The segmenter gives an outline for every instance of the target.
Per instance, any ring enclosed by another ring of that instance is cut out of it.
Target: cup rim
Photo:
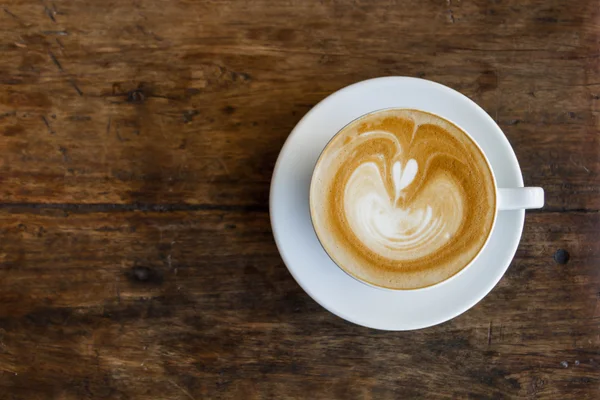
[[[309,188],[309,214],[311,221],[311,226],[319,244],[329,258],[339,269],[352,278],[361,283],[371,287],[385,291],[394,292],[411,292],[426,291],[440,286],[456,278],[473,265],[488,245],[498,218],[498,189],[496,177],[488,157],[478,142],[463,128],[455,122],[436,113],[416,108],[404,107],[387,107],[368,112],[353,119],[341,127],[327,142],[320,152],[315,165],[312,170]],[[443,280],[430,285],[413,288],[396,288],[381,286],[365,280],[351,273],[342,267],[327,250],[323,244],[315,225],[313,214],[312,198],[313,194],[313,188],[315,184],[315,173],[321,162],[323,155],[336,137],[347,127],[357,121],[373,114],[391,110],[416,111],[435,116],[453,125],[465,134],[472,142],[482,155],[492,178],[492,184],[494,196],[494,210],[492,222],[486,238],[482,246],[472,259],[463,267],[452,275]]]

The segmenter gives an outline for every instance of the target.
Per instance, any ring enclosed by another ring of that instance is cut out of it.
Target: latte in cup
[[[471,138],[457,126],[439,116],[422,111],[409,109],[387,109],[365,115],[345,126],[327,145],[316,164],[310,188],[310,208],[312,221],[317,235],[323,247],[337,265],[355,278],[375,286],[392,289],[417,289],[437,284],[460,272],[478,255],[490,235],[496,214],[496,194],[494,177],[483,153]]]

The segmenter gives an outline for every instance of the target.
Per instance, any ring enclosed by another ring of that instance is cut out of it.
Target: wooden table
[[[0,11],[0,399],[285,399],[518,398],[599,399],[600,390],[600,9],[597,0],[358,1],[4,0]],[[318,100],[355,81],[386,75],[420,76],[458,89],[482,106],[502,127],[518,155],[526,184],[546,188],[546,208],[528,213],[519,250],[505,277],[481,303],[456,319],[435,327],[413,332],[381,332],[356,326],[325,311],[303,292],[285,268],[272,239],[268,211],[269,184],[276,156],[293,126]]]

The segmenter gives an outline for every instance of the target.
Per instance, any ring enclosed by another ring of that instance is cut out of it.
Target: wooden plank
[[[535,213],[528,215],[522,242],[516,257],[503,280],[479,305],[452,321],[433,328],[412,332],[380,332],[352,325],[322,309],[300,289],[282,263],[272,240],[267,213],[196,211],[160,212],[117,211],[105,213],[20,207],[0,212],[2,245],[0,325],[1,329],[0,392],[12,392],[23,398],[44,398],[50,393],[56,398],[156,398],[157,394],[171,398],[229,398],[300,397],[309,392],[316,398],[394,398],[407,396],[444,397],[553,397],[580,398],[599,393],[600,351],[600,275],[598,271],[600,252],[597,243],[600,215],[580,213]],[[552,256],[559,247],[571,253],[567,265],[558,265]]]
[[[543,186],[547,192],[547,208],[553,210],[600,210],[600,145],[597,133],[600,89],[595,2],[584,2],[573,8],[566,2],[465,2],[347,3],[325,2],[316,6],[306,2],[236,2],[202,3],[146,1],[137,4],[75,1],[57,2],[46,12],[43,4],[12,0],[5,6],[0,31],[3,56],[0,62],[0,148],[5,155],[0,166],[3,202],[132,204],[136,202],[155,203],[221,204],[265,207],[271,173],[279,149],[297,120],[323,97],[352,82],[383,75],[421,76],[452,86],[477,101],[501,126],[516,149],[527,185]]]

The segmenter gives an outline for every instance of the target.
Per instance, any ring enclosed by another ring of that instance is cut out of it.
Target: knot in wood
[[[145,100],[145,96],[142,90],[141,89],[138,89],[130,91],[127,94],[127,102],[134,103],[143,103]]]
[[[143,282],[149,280],[151,276],[152,271],[148,268],[147,267],[143,267],[137,266],[139,267],[134,267],[132,270],[132,275],[135,280]]]
[[[562,265],[566,264],[569,260],[570,256],[569,252],[563,249],[558,249],[554,254],[554,258],[555,262]]]

